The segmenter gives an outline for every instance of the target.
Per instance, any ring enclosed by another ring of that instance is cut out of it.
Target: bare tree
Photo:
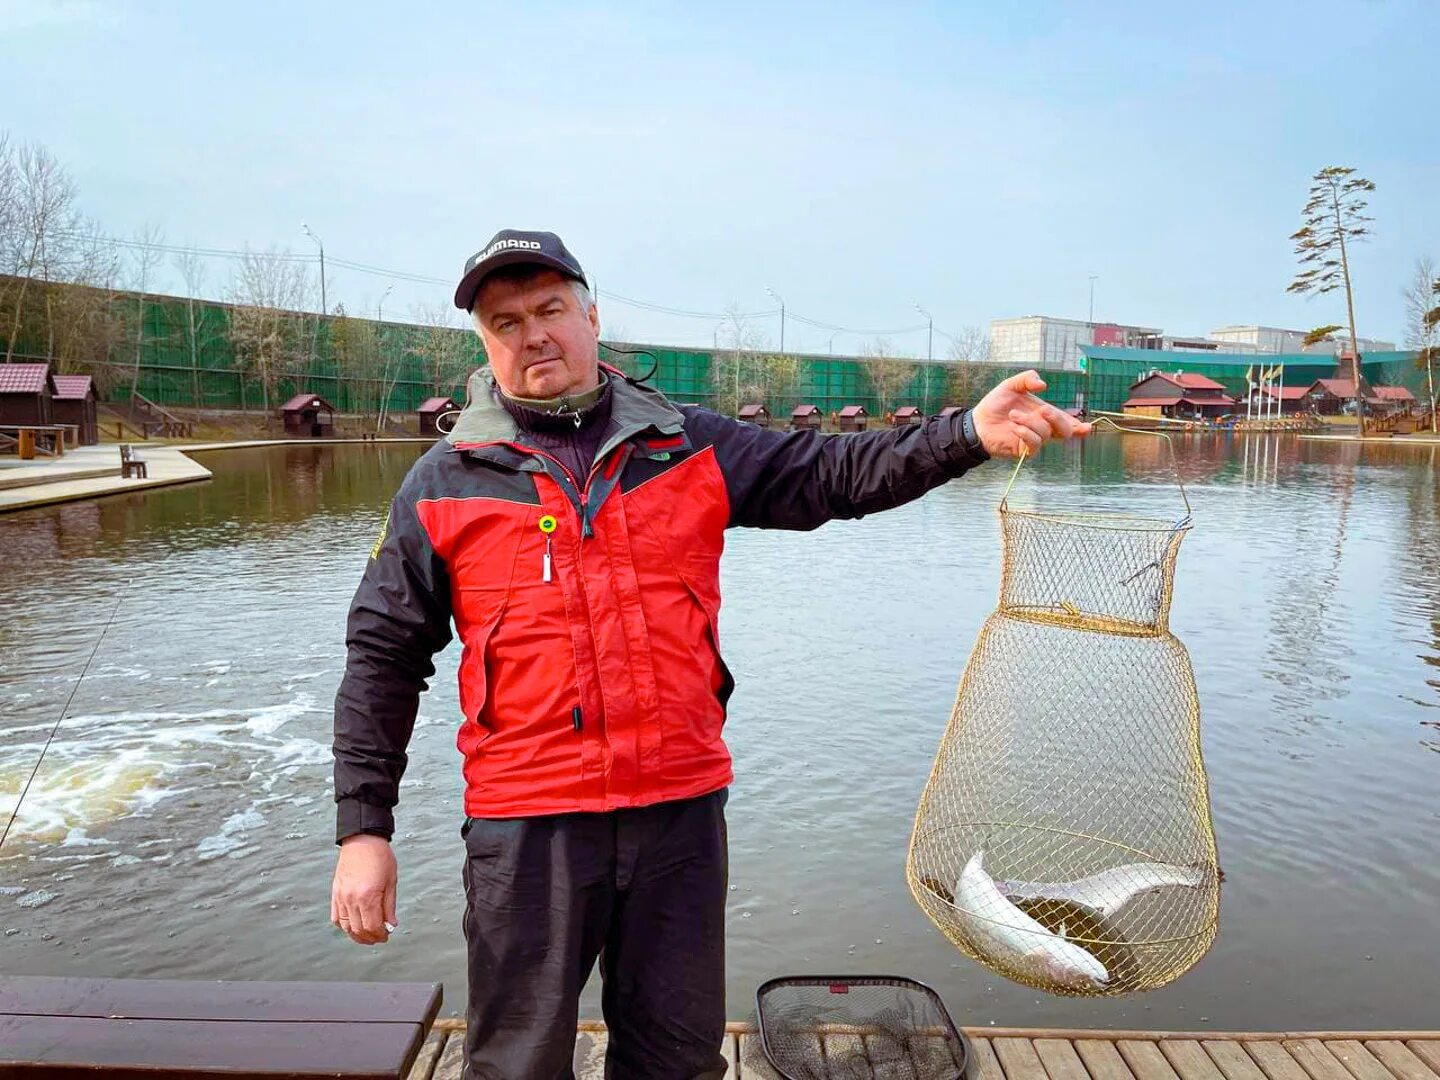
[[[435,393],[453,395],[456,387],[463,385],[476,364],[478,338],[460,321],[456,309],[449,305],[417,305],[412,308],[412,319],[418,326],[409,348],[410,353],[420,361],[425,371],[427,380]]]
[[[341,376],[352,389],[352,406],[358,411],[379,410],[378,387],[383,377],[383,362],[380,356],[376,322],[366,319],[347,316],[343,303],[337,304],[330,326],[332,337],[332,349]],[[362,406],[358,392],[361,387],[369,387],[369,392]]]
[[[762,360],[769,351],[769,340],[764,331],[749,321],[732,305],[727,311],[726,322],[716,331],[720,349],[712,356],[711,379],[716,391],[716,410],[736,416],[743,405],[764,403],[766,389],[765,366]]]
[[[6,303],[9,324],[5,360],[12,361],[27,315],[26,305],[38,280],[43,285],[58,277],[63,280],[69,236],[79,224],[74,183],[55,158],[40,145],[20,146],[10,167],[8,224],[0,257],[0,271],[21,279]]]
[[[763,401],[773,413],[787,413],[797,402],[800,381],[801,359],[796,353],[779,354],[770,352],[760,358],[760,377],[762,385]]]
[[[113,380],[110,358],[118,352],[126,336],[127,324],[117,300],[120,259],[116,246],[101,234],[97,226],[89,222],[71,242],[69,283],[48,285],[46,292],[47,353],[55,361],[58,372],[83,371],[92,374],[98,390],[107,394]]]
[[[186,296],[186,345],[191,360],[192,378],[192,400],[197,407],[203,404],[198,377],[198,358],[200,347],[200,331],[207,308],[198,305],[199,295],[204,286],[206,267],[202,258],[192,247],[174,256],[173,261],[185,284]]]
[[[263,408],[268,415],[272,406],[271,395],[282,379],[300,374],[306,359],[305,329],[301,311],[305,306],[309,289],[309,278],[305,263],[285,251],[270,250],[263,253],[245,252],[234,271],[230,287],[230,334],[238,364],[258,377],[261,384]]]
[[[879,410],[882,415],[889,414],[898,394],[914,379],[917,368],[916,361],[899,357],[886,339],[876,339],[864,348],[862,352],[866,372],[876,396]]]
[[[1437,425],[1434,368],[1435,362],[1440,359],[1440,276],[1437,276],[1434,261],[1427,256],[1417,260],[1412,280],[1403,292],[1406,307],[1407,325],[1407,346],[1417,351],[1416,366],[1426,373],[1432,431],[1440,431]]]
[[[137,392],[143,354],[148,289],[155,269],[161,261],[162,255],[160,248],[164,240],[162,232],[154,224],[149,223],[136,235],[131,251],[130,289],[135,293],[134,354],[130,394],[132,399]]]
[[[17,253],[20,247],[20,182],[15,153],[10,143],[8,132],[0,132],[0,273],[5,276],[0,278],[0,314],[8,314],[13,277],[18,269]]]
[[[954,404],[973,406],[996,382],[996,371],[989,363],[991,352],[991,341],[987,328],[971,325],[963,328],[952,340],[947,356],[951,364],[947,386],[947,395]]]
[[[89,367],[102,389],[108,385],[108,359],[121,331],[114,302],[117,266],[116,248],[77,210],[74,184],[57,161],[42,146],[15,146],[0,132],[0,334],[5,335],[4,359],[12,361],[22,344],[54,360],[58,371]]]
[[[1347,304],[1358,435],[1363,436],[1365,429],[1363,394],[1361,388],[1359,339],[1357,334],[1347,242],[1356,242],[1370,234],[1365,224],[1373,220],[1364,214],[1368,204],[1367,196],[1375,190],[1374,182],[1354,175],[1354,168],[1333,166],[1322,169],[1314,175],[1308,201],[1302,211],[1304,225],[1291,236],[1301,267],[1287,291],[1299,294],[1320,295],[1343,288]]]

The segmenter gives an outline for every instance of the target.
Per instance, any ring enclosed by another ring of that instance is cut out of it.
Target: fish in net
[[[1117,994],[1156,988],[1180,976],[1205,954],[1217,933],[1220,877],[1200,740],[1198,695],[1187,651],[1167,627],[1179,547],[1191,524],[1187,497],[1184,517],[1013,510],[1006,491],[1000,510],[1004,550],[999,606],[986,620],[962,678],[952,714],[919,806],[907,858],[907,880],[920,907],[962,952],[1007,978],[1059,994]]]

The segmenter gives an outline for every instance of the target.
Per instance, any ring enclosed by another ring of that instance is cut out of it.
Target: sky
[[[1440,137],[1435,134],[1440,7],[1434,0],[1168,3],[694,4],[564,3],[145,3],[138,0],[0,0],[0,132],[48,147],[77,181],[81,208],[109,234],[127,238],[153,227],[173,246],[315,252],[300,223],[322,239],[327,257],[400,272],[403,279],[326,266],[329,305],[397,319],[448,303],[465,260],[502,227],[557,231],[598,285],[605,337],[696,346],[724,339],[727,310],[778,345],[783,297],[787,349],[843,354],[883,337],[898,351],[925,356],[930,313],[936,358],[964,327],[1031,313],[1087,319],[1093,278],[1094,318],[1193,334],[1231,323],[1307,328],[1346,321],[1339,294],[1310,300],[1285,294],[1296,267],[1291,241],[1314,171],[1349,164],[1375,182],[1373,240],[1353,253],[1359,335],[1404,342],[1403,289],[1422,254],[1440,260]],[[223,298],[234,260],[214,258],[203,291]],[[184,291],[167,261],[159,288]]]

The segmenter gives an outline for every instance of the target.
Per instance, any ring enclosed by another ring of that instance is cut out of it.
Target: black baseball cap
[[[503,267],[518,264],[533,264],[549,268],[588,286],[583,270],[558,236],[550,232],[505,229],[495,234],[485,247],[467,260],[461,280],[455,292],[454,301],[456,307],[468,311],[472,309],[481,284],[486,276]]]

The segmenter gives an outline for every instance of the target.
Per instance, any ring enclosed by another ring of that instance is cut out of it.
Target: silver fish
[[[1006,896],[1014,900],[1060,900],[1078,904],[1093,911],[1102,917],[1111,917],[1138,896],[1164,888],[1200,888],[1206,881],[1205,873],[1193,867],[1149,862],[1128,864],[1103,870],[1074,881],[1050,883],[1039,882],[997,881],[996,886]]]
[[[1109,972],[1101,962],[1083,948],[1050,931],[1007,899],[983,867],[983,852],[977,852],[962,870],[955,887],[955,907],[964,919],[971,936],[980,943],[984,951],[1038,979],[1072,989],[1099,989],[1109,982]]]

